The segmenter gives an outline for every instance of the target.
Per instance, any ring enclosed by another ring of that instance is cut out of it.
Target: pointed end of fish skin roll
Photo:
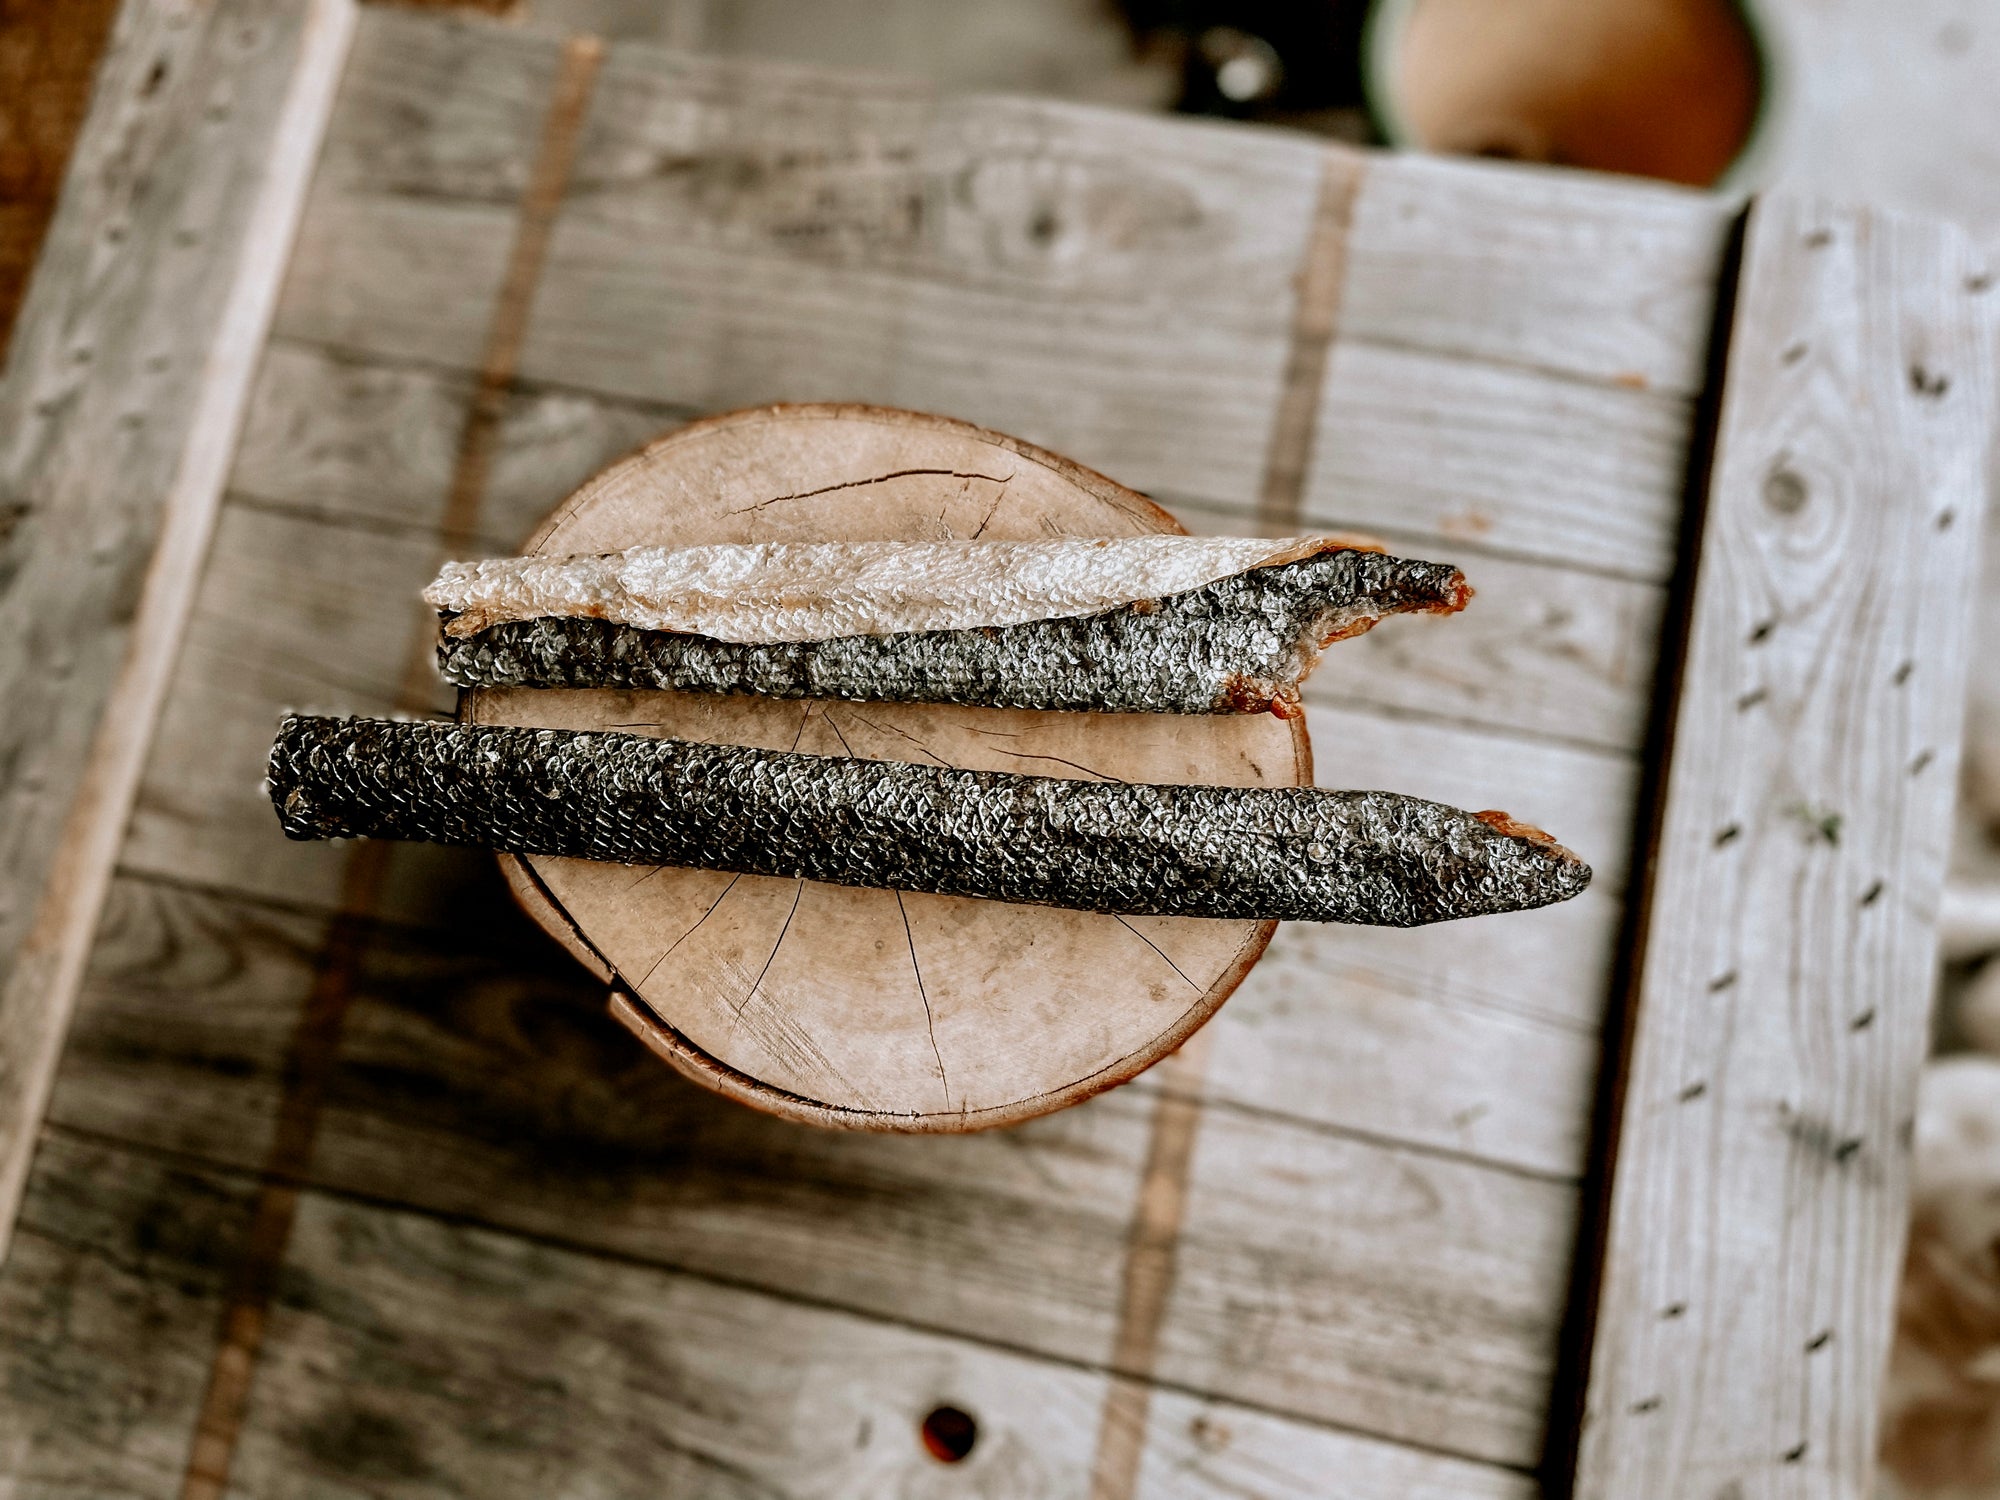
[[[1570,900],[1585,891],[1593,878],[1592,867],[1546,832],[1498,810],[1486,810],[1470,815],[1503,843],[1493,861],[1497,889],[1494,893],[1507,903],[1496,910],[1526,910]]]
[[[1346,867],[1348,878],[1335,877],[1331,919],[1405,927],[1532,909],[1572,899],[1588,888],[1592,873],[1587,864],[1544,832],[1498,812],[1475,813],[1426,800],[1380,792],[1347,794],[1344,839],[1327,841],[1325,848],[1346,847],[1346,856],[1330,861],[1335,869]]]

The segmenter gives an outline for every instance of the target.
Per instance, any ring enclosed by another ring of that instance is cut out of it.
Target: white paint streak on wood
[[[1633,1055],[1625,1084],[1577,1493],[1591,1500],[1862,1496],[1874,1462],[1876,1404],[1902,1251],[1913,1091],[1923,1053],[1994,399],[1992,302],[1974,290],[1971,247],[1946,227],[1774,196],[1751,217],[1638,991]]]

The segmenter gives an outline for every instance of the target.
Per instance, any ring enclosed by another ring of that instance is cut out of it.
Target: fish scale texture
[[[1095,782],[792,753],[598,732],[293,716],[283,722],[271,755],[268,790],[291,838],[386,837],[648,865],[686,866],[1129,914],[1327,921],[1404,926],[1549,904],[1581,892],[1591,872],[1570,853],[1441,804],[1380,792]]]
[[[1469,594],[1457,568],[1342,549],[1236,574],[1189,591],[1088,616],[973,629],[848,636],[819,641],[744,643],[674,632],[644,630],[594,618],[547,617],[495,625],[470,637],[440,636],[439,664],[447,679],[461,686],[598,687],[758,694],[767,697],[930,702],[1033,709],[1193,713],[1292,711],[1299,683],[1316,663],[1322,642],[1368,629],[1385,615],[1411,611],[1454,612]]]

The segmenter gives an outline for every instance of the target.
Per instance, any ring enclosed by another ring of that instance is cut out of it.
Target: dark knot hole
[[[977,1438],[977,1424],[971,1415],[954,1406],[940,1405],[926,1415],[920,1425],[920,1434],[926,1451],[941,1463],[958,1463],[970,1455]]]

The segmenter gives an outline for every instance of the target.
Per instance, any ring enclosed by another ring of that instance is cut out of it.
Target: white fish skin
[[[1226,577],[1332,550],[1382,550],[1362,539],[1322,536],[1282,539],[1148,536],[1129,538],[1074,538],[1040,542],[901,542],[720,544],[681,548],[643,547],[614,553],[447,563],[423,598],[446,616],[445,633],[464,638],[497,623],[548,617],[597,618],[642,629],[678,632],[738,643],[803,642],[852,636],[979,628],[1091,615],[1132,603],[1186,592]]]

